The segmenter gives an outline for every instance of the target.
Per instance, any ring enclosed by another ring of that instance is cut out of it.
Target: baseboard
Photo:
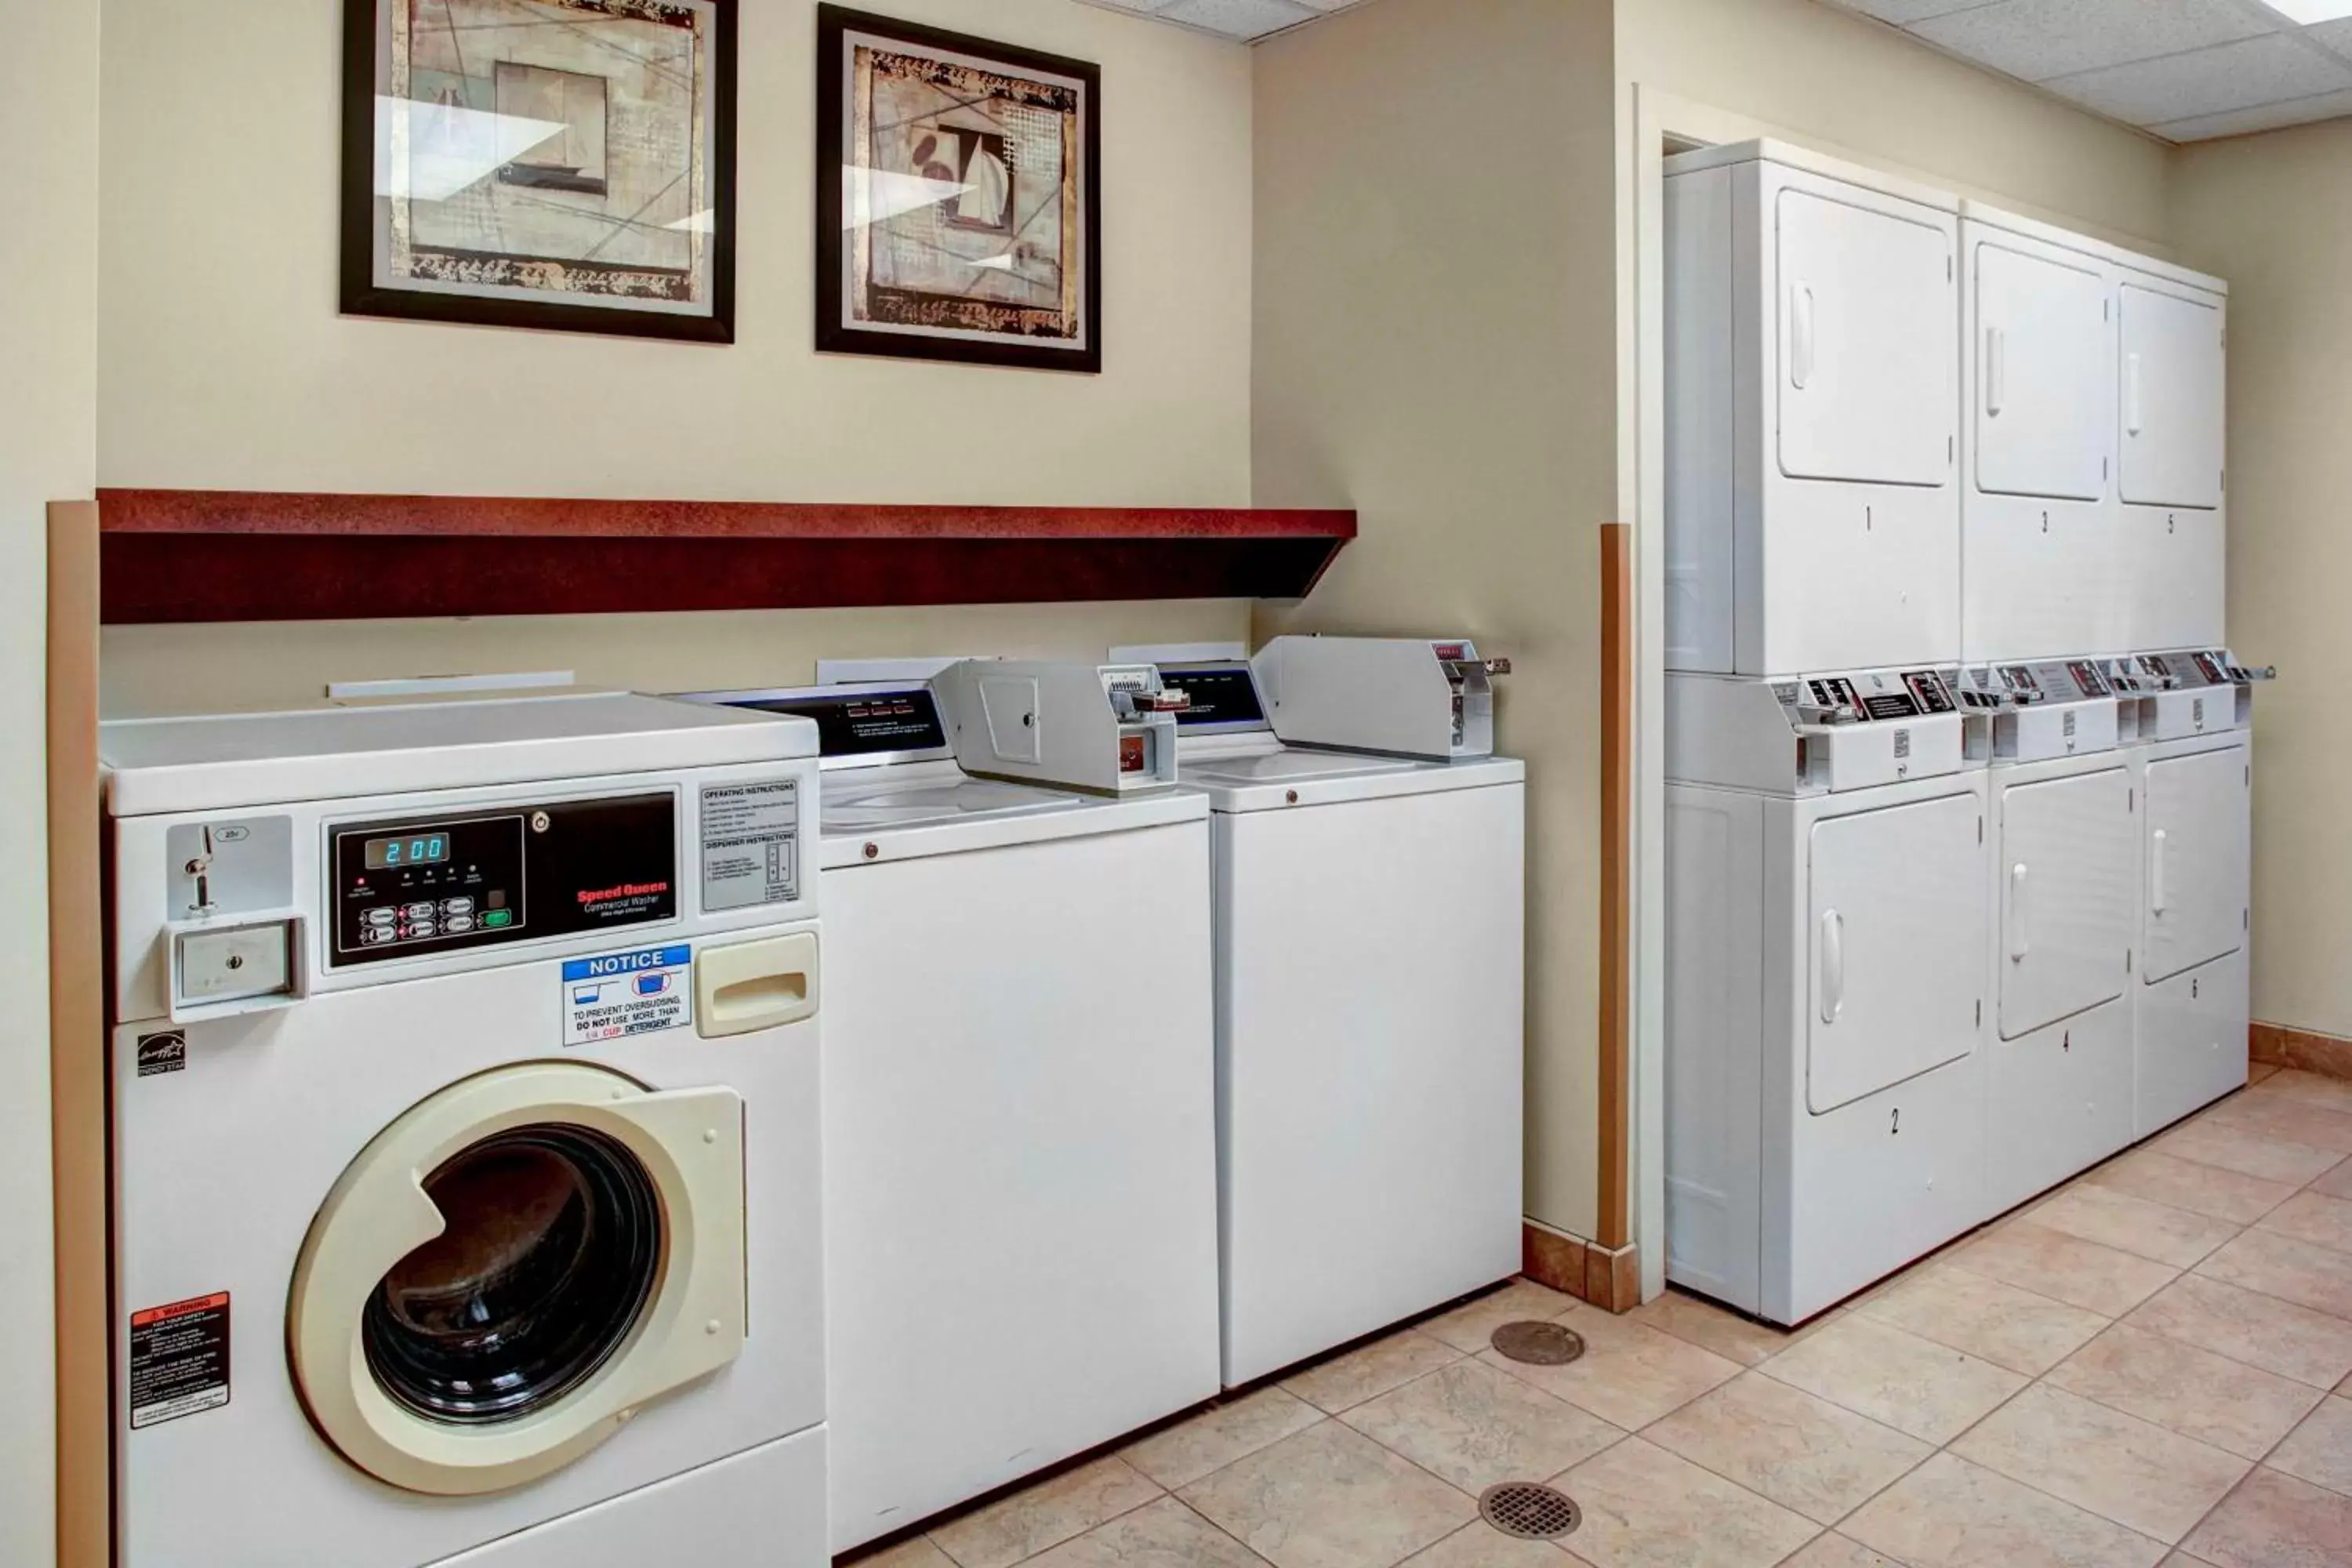
[[[1523,1273],[1532,1280],[1614,1313],[1627,1312],[1641,1304],[1638,1244],[1612,1249],[1530,1220],[1523,1223]]]
[[[2327,1034],[2255,1021],[2250,1026],[2250,1053],[2253,1060],[2352,1080],[2352,1040]]]

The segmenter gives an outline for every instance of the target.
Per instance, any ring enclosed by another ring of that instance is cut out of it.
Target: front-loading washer
[[[544,1568],[672,1562],[811,1568],[826,1562],[818,1068],[814,726],[638,697],[585,692],[532,699],[114,722],[101,728],[110,853],[114,1559],[125,1568]]]
[[[1211,1397],[1219,1390],[1216,1195],[1207,801],[1171,790],[1113,799],[966,774],[954,761],[950,724],[929,684],[904,682],[698,695],[696,699],[813,718],[824,740],[823,869],[828,943],[824,1089],[832,1545],[845,1552]],[[1108,707],[1085,715],[1033,714],[1043,735],[1064,738],[1108,717]],[[1106,777],[1122,768],[1116,726],[1104,725]],[[1101,683],[1044,681],[1034,690],[1076,689],[1107,701]]]
[[[1524,1095],[1525,763],[1485,754],[1447,761],[1459,705],[1431,644],[1314,638],[1318,680],[1303,678],[1297,646],[1271,645],[1289,675],[1287,708],[1299,723],[1397,743],[1419,738],[1439,759],[1289,746],[1278,736],[1251,664],[1236,659],[1162,663],[1161,678],[1191,700],[1180,720],[1179,777],[1213,808],[1223,1383],[1235,1387],[1514,1275],[1522,1260]],[[1358,709],[1342,729],[1330,706]]]

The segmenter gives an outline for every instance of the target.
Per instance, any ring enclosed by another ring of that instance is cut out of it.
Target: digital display
[[[364,846],[364,866],[373,870],[445,863],[450,858],[450,840],[446,833],[437,832],[367,839]]]

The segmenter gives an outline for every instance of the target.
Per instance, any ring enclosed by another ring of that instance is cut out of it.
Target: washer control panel
[[[342,966],[541,937],[669,921],[677,915],[677,795],[665,793],[331,825],[329,831],[334,932],[330,963]]]

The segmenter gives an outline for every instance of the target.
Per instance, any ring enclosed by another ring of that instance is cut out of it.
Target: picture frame
[[[731,343],[736,327],[737,0],[345,0],[340,309],[349,315]]]
[[[1100,67],[1091,63],[830,5],[819,6],[815,339],[819,352],[1098,374],[1103,369]]]

